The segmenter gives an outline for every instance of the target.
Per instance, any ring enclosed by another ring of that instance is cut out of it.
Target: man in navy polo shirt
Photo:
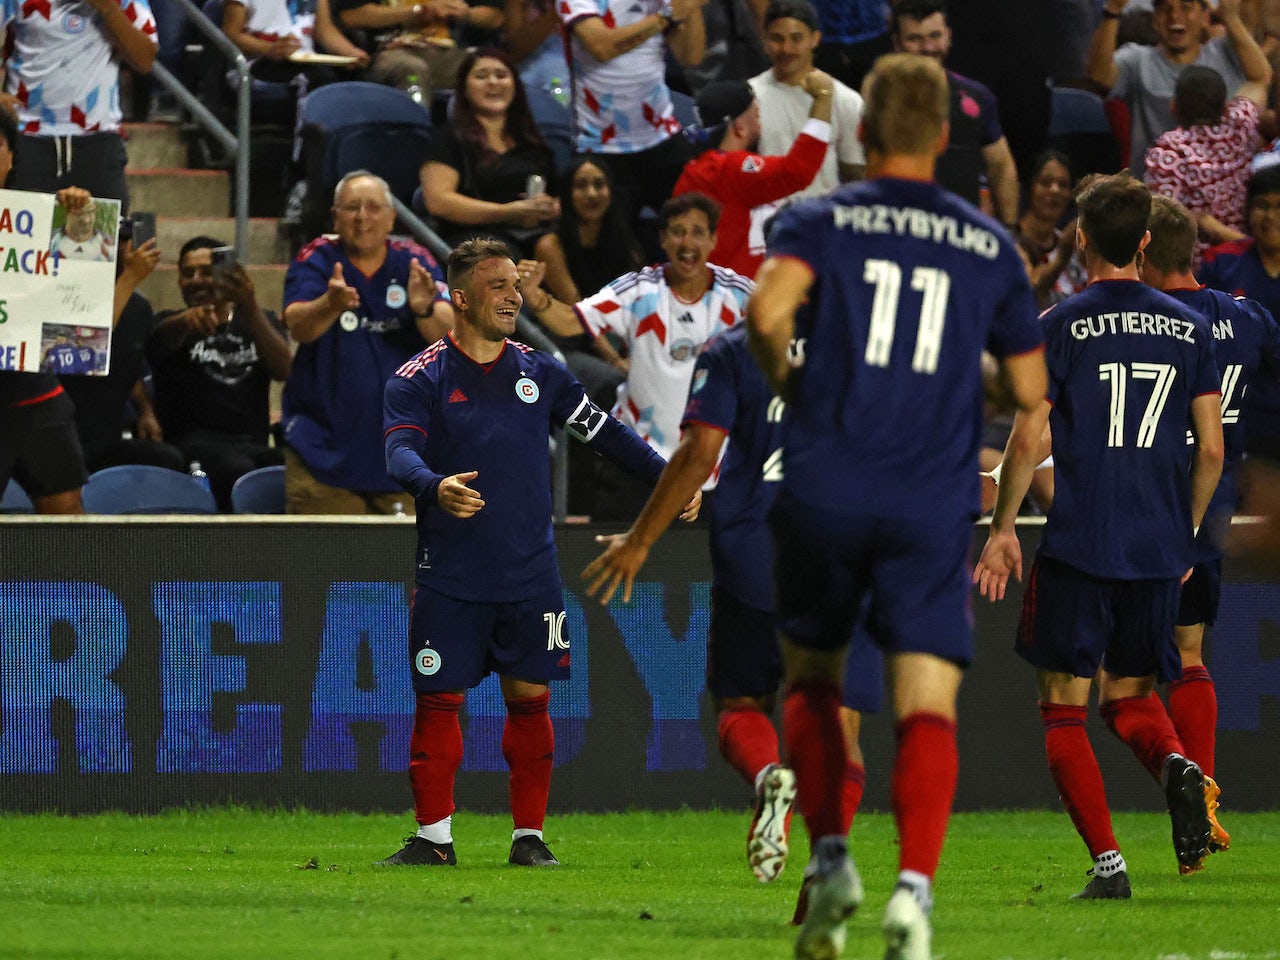
[[[998,223],[936,184],[933,165],[947,143],[948,83],[940,64],[921,55],[895,54],[881,58],[867,81],[862,136],[868,159],[867,180],[781,212],[749,311],[752,348],[771,385],[788,399],[790,409],[782,488],[770,517],[775,538],[778,617],[788,689],[784,707],[785,741],[818,865],[796,956],[828,958],[841,952],[845,922],[863,893],[841,832],[841,790],[847,764],[839,720],[841,655],[867,598],[869,633],[889,658],[898,724],[892,798],[900,839],[898,882],[882,921],[890,959],[929,957],[931,893],[958,775],[955,701],[964,669],[973,657],[967,551],[979,506],[977,459],[982,417],[982,349],[999,358],[1016,406],[1030,410],[1043,399],[1046,377],[1033,296],[1014,244]],[[791,340],[804,364],[794,366]]]
[[[522,302],[518,273],[503,242],[483,237],[458,245],[448,261],[449,288],[458,319],[454,332],[399,367],[385,389],[385,443],[387,472],[417,501],[418,548],[410,636],[417,706],[411,743],[410,778],[419,830],[400,851],[381,862],[388,865],[455,865],[451,828],[454,777],[464,755],[458,715],[466,690],[496,671],[508,712],[501,745],[508,765],[514,831],[509,863],[541,867],[558,863],[541,837],[553,765],[554,737],[548,710],[549,682],[569,676],[570,648],[553,533],[548,435],[551,426],[561,427],[635,475],[655,482],[665,463],[639,436],[595,406],[564,364],[510,339]]]
[[[1222,471],[1223,440],[1218,373],[1209,326],[1199,313],[1138,280],[1138,257],[1148,243],[1149,188],[1125,175],[1095,178],[1078,193],[1078,247],[1091,280],[1086,290],[1057,304],[1042,316],[1050,375],[1050,395],[1031,412],[1018,412],[1004,457],[990,535],[973,576],[985,597],[1002,598],[1010,574],[1021,578],[1021,550],[1013,522],[1035,466],[1042,460],[1051,434],[1056,491],[1024,595],[1016,651],[1036,668],[1048,761],[1060,795],[1093,860],[1092,877],[1078,898],[1125,899],[1131,895],[1127,868],[1114,834],[1100,772],[1084,726],[1093,678],[1098,674],[1100,711],[1107,724],[1163,787],[1172,820],[1175,853],[1182,873],[1199,869],[1211,838],[1203,773],[1187,754],[1160,699],[1150,696],[1157,681],[1174,681],[1182,674],[1174,634],[1180,587],[1194,563],[1193,540]],[[1187,442],[1188,425],[1196,436],[1194,447]]]

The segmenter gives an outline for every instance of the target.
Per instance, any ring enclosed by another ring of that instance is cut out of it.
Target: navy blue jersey
[[[1250,388],[1257,378],[1280,376],[1280,326],[1262,304],[1206,287],[1166,291],[1202,315],[1210,325],[1220,380],[1225,450],[1223,473],[1201,526],[1201,534],[1196,543],[1196,562],[1221,557],[1220,537],[1234,512],[1237,497],[1236,468],[1244,452],[1245,423],[1249,415]]]
[[[392,475],[417,497],[418,560],[416,582],[457,599],[482,602],[527,600],[560,583],[552,526],[549,428],[564,426],[578,438],[613,456],[609,444],[617,444],[633,469],[655,482],[665,463],[640,438],[591,403],[580,384],[561,362],[510,339],[497,359],[483,366],[470,358],[447,336],[400,367],[386,384],[383,416],[389,460],[393,444],[404,436],[416,443],[418,473],[391,465]],[[479,475],[467,484],[484,498],[485,506],[471,518],[457,518],[440,509],[434,495],[442,477],[475,470]]]
[[[743,603],[759,610],[773,611],[774,546],[766,519],[782,476],[782,424],[785,404],[774,396],[747,347],[746,327],[740,325],[710,340],[697,359],[682,425],[702,424],[724,432],[729,438],[711,511],[711,549],[714,583]]]
[[[924,508],[977,515],[979,504],[978,450],[982,421],[981,351],[986,347],[998,358],[1031,351],[1042,345],[1033,295],[1012,240],[996,221],[932,183],[879,177],[788,208],[778,215],[769,254],[800,259],[815,273],[805,317],[797,320],[797,337],[804,339],[804,362],[795,379],[785,458],[784,488],[798,500],[832,510],[897,516]]]
[[[50,347],[46,354],[42,370],[60,375],[71,375],[85,373],[80,354],[75,345],[70,343],[61,343]]]
[[[1193,448],[1186,442],[1194,397],[1220,392],[1211,331],[1204,318],[1179,301],[1136,280],[1099,281],[1047,310],[1043,318],[1049,373],[1055,490],[1040,549],[1045,554],[1095,576],[1119,580],[1179,577],[1192,565],[1192,524],[1189,477]]]

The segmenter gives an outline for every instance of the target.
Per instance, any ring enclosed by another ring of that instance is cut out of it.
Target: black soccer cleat
[[[374,863],[379,866],[456,866],[457,862],[453,842],[438,844],[416,835],[406,838],[404,847],[385,859]]]
[[[1078,893],[1074,895],[1072,899],[1129,899],[1131,895],[1131,888],[1127,871],[1122,870],[1105,877],[1098,876],[1092,868],[1087,872],[1091,878],[1086,886]]]
[[[1172,827],[1172,837],[1180,873],[1186,874],[1200,870],[1208,853],[1211,836],[1211,826],[1206,803],[1204,777],[1198,765],[1183,757],[1175,755],[1167,762],[1165,791]]]
[[[533,835],[527,835],[513,841],[509,857],[509,863],[514,865],[539,867],[552,866],[558,866],[559,862],[551,852],[541,838]]]

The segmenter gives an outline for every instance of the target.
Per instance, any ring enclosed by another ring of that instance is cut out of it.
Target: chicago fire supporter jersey
[[[364,492],[394,492],[398,487],[386,474],[381,437],[383,388],[390,374],[425,346],[415,322],[408,295],[409,263],[416,258],[437,279],[437,299],[446,299],[439,266],[426,249],[405,241],[389,240],[386,261],[373,276],[365,276],[348,260],[338,239],[323,237],[303,248],[285,274],[284,309],[293,303],[312,301],[325,293],[335,263],[341,263],[346,283],[358,290],[359,306],[345,312],[316,340],[299,345],[284,389],[282,406],[285,438],[317,479],[332,486]]]
[[[766,519],[782,476],[782,433],[785,404],[773,395],[747,347],[746,326],[740,325],[712,339],[698,356],[682,425],[701,424],[725,433],[729,438],[711,511],[711,551],[715,584],[754,609],[773,610],[774,546]]]
[[[1210,328],[1202,316],[1173,298],[1133,279],[1093,282],[1086,290],[1052,307],[1042,316],[1049,372],[1055,491],[1039,550],[1088,574],[1113,580],[1179,577],[1191,566],[1192,525],[1189,474],[1193,449],[1187,442],[1191,402],[1197,396],[1219,392]]]
[[[680,130],[665,77],[665,42],[661,35],[653,36],[627,52],[603,63],[595,58],[574,34],[574,25],[584,19],[598,16],[609,29],[624,27],[663,10],[663,0],[558,0],[557,7],[569,48],[578,152],[626,154],[640,152],[662,143]]]
[[[1196,562],[1221,557],[1221,540],[1235,507],[1237,496],[1236,467],[1243,456],[1245,423],[1252,414],[1250,400],[1254,381],[1267,378],[1274,381],[1280,374],[1280,326],[1266,309],[1256,302],[1204,287],[1165,291],[1204,317],[1213,335],[1215,359],[1220,376],[1221,404],[1225,446],[1223,473],[1207,511],[1196,541]]]
[[[548,428],[560,426],[599,449],[621,439],[640,460],[650,479],[655,481],[664,464],[635,437],[618,438],[623,429],[590,402],[581,386],[562,363],[525,345],[507,339],[500,357],[485,365],[472,360],[447,336],[402,366],[386,384],[384,426],[388,440],[403,429],[426,438],[422,458],[429,470],[441,477],[476,470],[477,476],[467,484],[480,493],[486,505],[469,519],[446,514],[433,499],[438,480],[424,496],[420,489],[416,521],[419,541],[416,582],[462,600],[486,602],[527,600],[560,582],[553,535]]]
[[[7,92],[17,97],[20,130],[28,134],[71,136],[118,129],[122,118],[119,102],[119,68],[97,14],[89,4],[73,0],[0,0],[0,38],[9,30],[14,48],[7,59],[8,75]],[[127,18],[155,43],[155,23],[148,0],[116,0]]]
[[[574,307],[580,319],[592,338],[613,331],[630,346],[630,372],[621,386],[612,413],[649,443],[663,458],[669,458],[679,440],[679,425],[698,350],[710,337],[740,322],[754,285],[749,279],[710,263],[711,286],[697,303],[687,304],[677,299],[666,283],[663,266],[652,266],[620,277]]]
[[[978,448],[982,422],[981,352],[985,347],[998,358],[1033,351],[1042,343],[1034,299],[1014,244],[997,222],[933,183],[876,177],[780,212],[770,244],[770,254],[801,260],[815,274],[805,319],[796,321],[805,363],[793,374],[795,402],[790,409],[783,484],[789,496],[824,508],[893,516],[928,510],[947,516],[977,515],[979,504]]]

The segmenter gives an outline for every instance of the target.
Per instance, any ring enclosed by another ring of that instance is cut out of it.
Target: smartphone
[[[156,238],[156,214],[152,212],[145,212],[139,211],[131,214],[132,234],[132,241],[135,250],[148,240]]]
[[[533,174],[527,178],[525,195],[529,200],[545,193],[546,189],[546,181],[541,175]]]
[[[211,249],[211,259],[213,278],[215,282],[219,281],[228,282],[230,274],[236,264],[236,257],[235,248],[231,246],[223,246]]]

